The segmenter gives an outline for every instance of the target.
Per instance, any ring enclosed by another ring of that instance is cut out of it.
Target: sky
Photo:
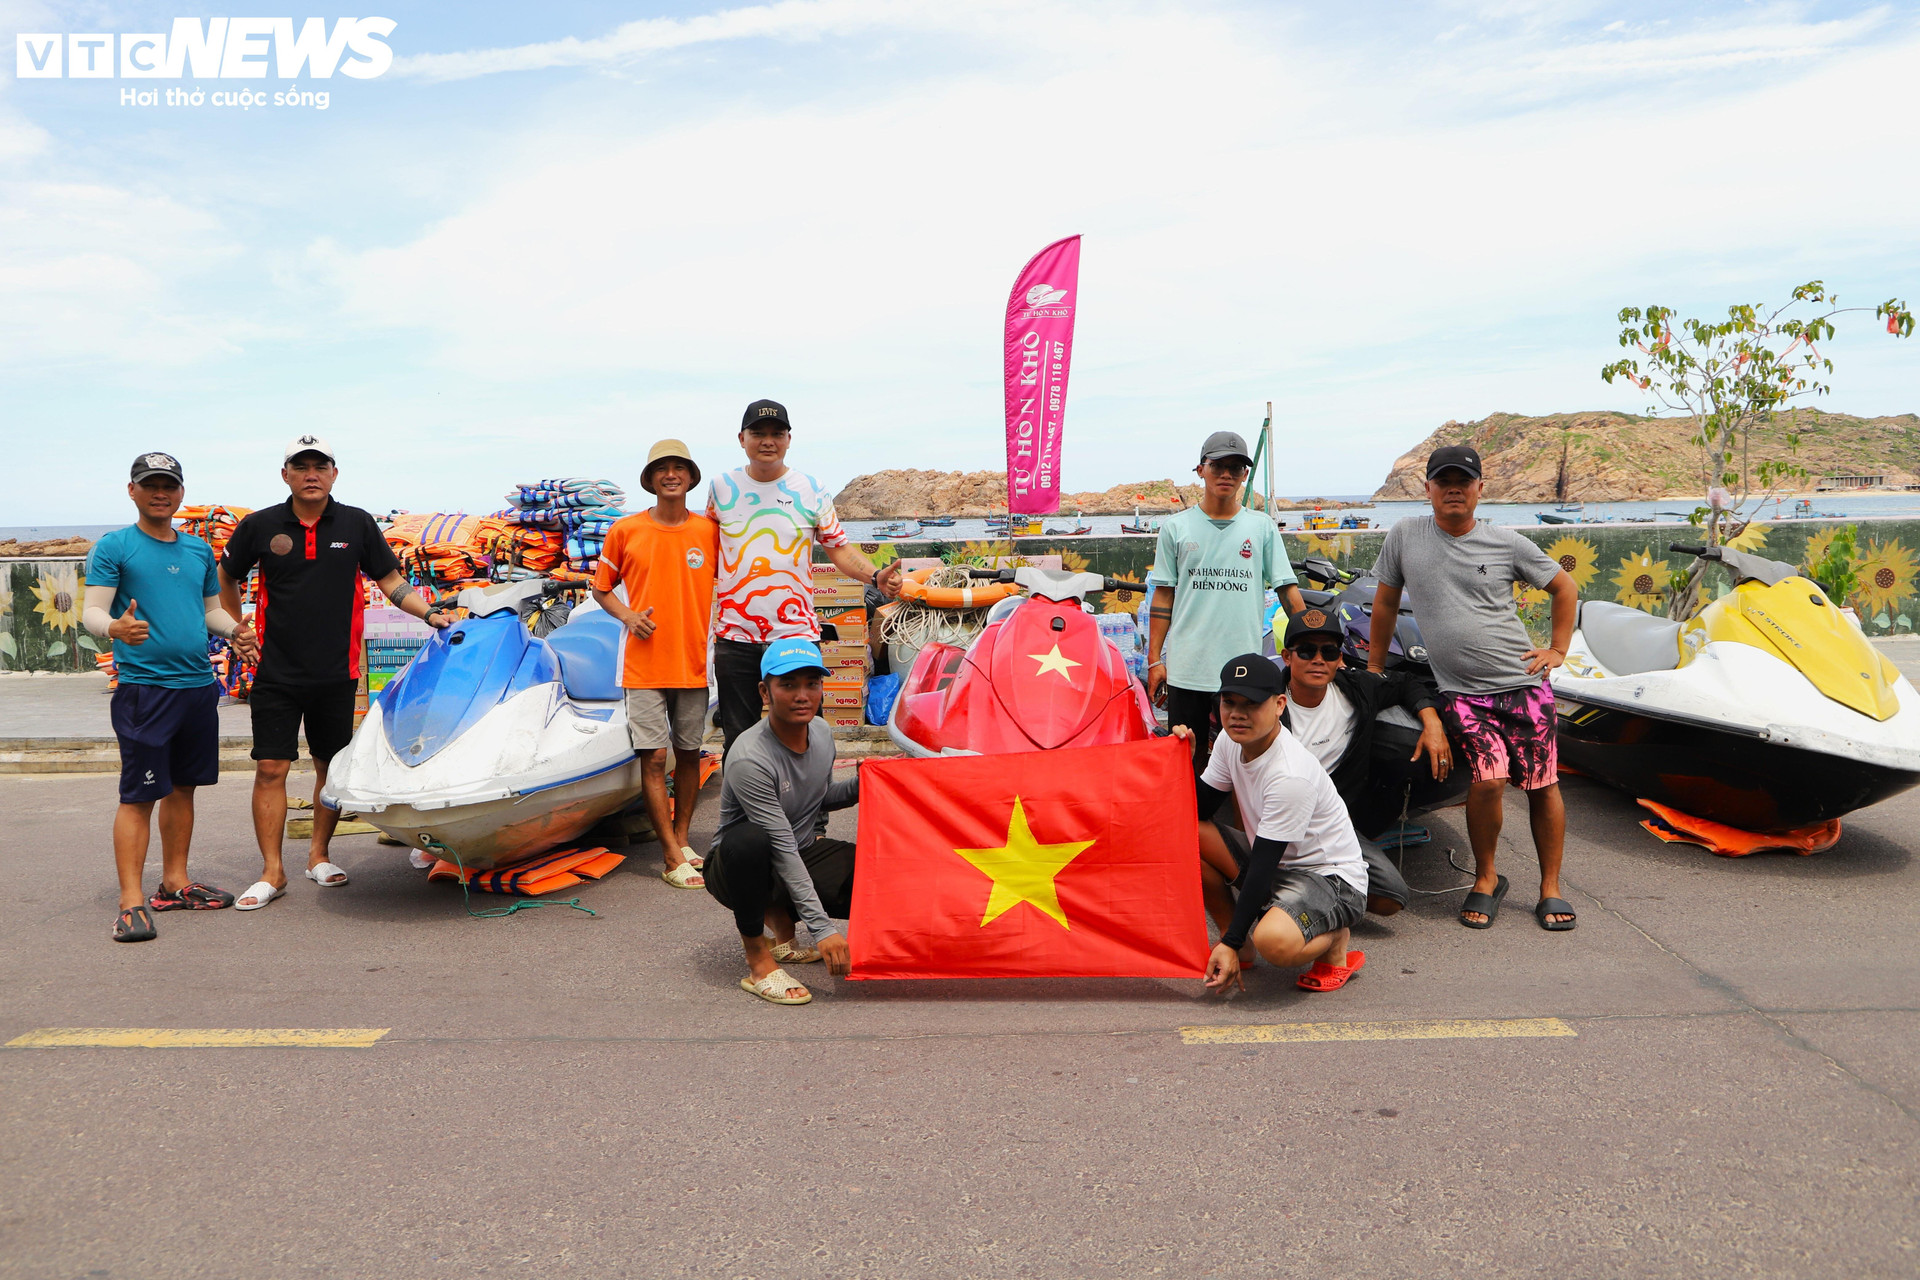
[[[1848,305],[1920,299],[1920,180],[1911,86],[1920,82],[1920,5],[1830,3],[1300,3],[786,0],[764,5],[385,3],[394,65],[378,78],[246,82],[269,91],[326,89],[328,107],[122,106],[124,88],[236,88],[234,80],[15,79],[15,34],[168,31],[181,10],[164,4],[0,0],[0,438],[7,460],[0,526],[119,520],[132,456],[158,447],[182,459],[191,500],[258,506],[284,495],[276,474],[285,440],[314,431],[338,452],[341,499],[376,510],[495,510],[510,484],[556,475],[608,476],[631,489],[652,440],[683,437],[709,473],[741,461],[733,433],[749,400],[781,399],[796,424],[791,462],[833,488],[877,468],[1003,468],[1000,332],[1009,286],[1030,255],[1064,234],[1084,236],[1074,359],[1065,422],[1064,485],[1072,491],[1184,474],[1211,430],[1254,431],[1273,402],[1282,494],[1369,493],[1399,455],[1449,418],[1647,406],[1644,394],[1601,382],[1625,306],[1660,302],[1709,317],[1822,277]],[[1866,415],[1920,411],[1920,345],[1878,332],[1869,312],[1840,324],[1829,408]]]

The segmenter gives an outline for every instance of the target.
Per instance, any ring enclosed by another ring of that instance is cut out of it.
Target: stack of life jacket
[[[251,508],[214,504],[182,505],[175,518],[180,531],[200,538],[209,544],[217,561],[221,559],[240,521],[253,512]],[[255,665],[241,663],[225,638],[209,636],[208,651],[216,681],[223,695],[243,701],[250,691],[256,672]],[[256,567],[240,585],[243,612],[258,605],[259,573]],[[117,670],[109,659],[102,667],[109,672],[111,687],[117,687]]]
[[[467,871],[464,876],[470,888],[486,892],[537,896],[580,884],[585,879],[600,880],[625,860],[625,855],[611,852],[603,847],[547,852],[511,866],[484,871]],[[462,877],[461,869],[453,862],[440,860],[429,870],[429,880],[459,882]]]
[[[385,536],[410,580],[437,603],[445,604],[465,588],[500,580],[499,569],[512,564],[520,530],[497,517],[449,513],[414,514],[393,512],[386,523]]]
[[[604,479],[560,478],[519,485],[506,496],[510,506],[498,516],[526,529],[558,535],[559,558],[551,568],[550,577],[583,581],[593,577],[608,532],[614,523],[625,516],[625,490]]]

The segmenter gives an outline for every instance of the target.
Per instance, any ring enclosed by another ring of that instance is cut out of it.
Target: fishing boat
[[[1080,513],[1076,511],[1074,527],[1064,529],[1049,527],[1044,530],[1045,536],[1058,536],[1062,537],[1085,536],[1093,533],[1093,528]]]
[[[1037,536],[1043,532],[1039,518],[1024,515],[1011,517],[1005,516],[990,516],[985,519],[989,532],[1001,533],[1010,536]]]
[[[921,523],[917,521],[898,521],[877,526],[873,531],[873,537],[882,540],[894,540],[915,537],[921,530]]]
[[[1339,530],[1347,530],[1366,529],[1370,527],[1370,518],[1356,515],[1347,515],[1342,517],[1338,525]]]
[[[1120,533],[1125,534],[1154,535],[1158,533],[1158,520],[1143,519],[1140,513],[1140,508],[1136,505],[1131,521],[1123,521],[1119,527]]]
[[[931,517],[919,517],[919,523],[926,527],[952,527],[955,523],[955,518],[950,516],[935,516]]]

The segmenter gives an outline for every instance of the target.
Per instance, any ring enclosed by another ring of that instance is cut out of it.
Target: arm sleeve
[[[797,913],[815,939],[836,932],[827,916],[797,846],[789,819],[779,802],[776,781],[766,766],[736,751],[728,765],[731,775],[724,782],[749,820],[766,832],[773,850],[773,869],[794,904]]]
[[[238,523],[226,546],[221,565],[229,577],[237,583],[244,583],[248,574],[255,566],[259,557],[257,542],[259,519],[257,515],[249,515]]]
[[[1155,561],[1146,579],[1148,585],[1176,587],[1177,573],[1176,545],[1170,519],[1161,523],[1157,537]]]
[[[1401,526],[1397,524],[1388,530],[1373,568],[1379,581],[1390,587],[1401,588],[1405,586],[1401,562],[1400,541],[1399,533]]]
[[[1516,575],[1535,587],[1544,589],[1562,569],[1560,563],[1546,554],[1543,548],[1517,531],[1512,531],[1515,544],[1514,560]]]
[[[1293,571],[1288,551],[1282,533],[1268,519],[1268,579],[1266,585],[1277,589],[1289,585],[1297,585],[1297,579]]]
[[[363,525],[361,554],[359,559],[362,572],[375,583],[400,570],[399,561],[371,513],[362,512]]]
[[[1210,821],[1227,798],[1230,792],[1217,789],[1203,781],[1196,784],[1197,817],[1202,821]]]
[[[1288,846],[1285,842],[1260,837],[1253,840],[1249,863],[1242,881],[1232,920],[1220,941],[1236,950],[1245,945],[1250,930],[1266,910],[1271,898],[1275,875]]]

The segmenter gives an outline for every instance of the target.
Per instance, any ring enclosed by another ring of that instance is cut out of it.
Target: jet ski
[[[890,736],[909,756],[971,755],[1112,744],[1151,738],[1157,727],[1152,707],[1117,646],[1102,636],[1083,599],[1092,591],[1147,591],[1142,584],[1094,574],[1023,567],[996,571],[973,570],[969,576],[1022,586],[1029,594],[1002,599],[991,608],[981,633],[965,648],[933,642],[919,652],[887,723]]]
[[[1747,832],[1779,833],[1813,826],[1898,794],[1920,783],[1920,700],[1913,686],[1828,599],[1821,587],[1787,564],[1725,548],[1671,544],[1671,552],[1718,561],[1734,580],[1734,588],[1685,624],[1607,602],[1583,601],[1565,664],[1553,672],[1560,760],[1574,769],[1645,800]]]
[[[624,628],[602,609],[579,609],[542,639],[530,633],[528,622],[560,588],[545,578],[467,591],[457,598],[470,616],[435,635],[376,699],[347,747],[332,760],[322,802],[359,816],[395,839],[415,847],[444,846],[470,871],[500,867],[576,839],[602,818],[626,808],[642,791],[642,766],[630,743],[618,679]]]

